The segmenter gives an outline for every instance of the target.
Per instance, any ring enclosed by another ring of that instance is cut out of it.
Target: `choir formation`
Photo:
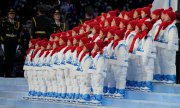
[[[82,24],[66,32],[60,32],[51,34],[50,39],[31,39],[28,50],[24,67],[25,73],[25,77],[27,78],[29,86],[29,96],[36,97],[61,99],[66,101],[82,103],[91,102],[89,103],[100,104],[104,95],[105,96],[116,98],[122,98],[125,94],[125,89],[148,91],[152,91],[152,81],[167,83],[175,83],[176,75],[175,56],[178,49],[178,36],[177,29],[175,25],[176,14],[173,12],[172,8],[166,9],[157,9],[152,12],[150,10],[153,5],[148,5],[147,7],[139,8],[129,11],[123,11],[119,12],[118,10],[110,11],[107,13],[103,13],[94,19],[86,21]]]

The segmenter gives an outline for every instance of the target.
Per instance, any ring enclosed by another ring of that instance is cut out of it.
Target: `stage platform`
[[[90,108],[94,107],[111,108],[157,108],[180,108],[180,85],[162,84],[154,83],[153,86],[154,84],[153,92],[146,92],[130,91],[126,91],[125,99],[118,99],[104,98],[103,101],[103,106],[97,106],[79,105],[63,103],[52,102],[36,101],[31,101],[23,99],[23,97],[27,96],[28,86],[27,87],[27,82],[25,79],[21,78],[13,78],[15,79],[9,78],[0,78],[0,108]]]

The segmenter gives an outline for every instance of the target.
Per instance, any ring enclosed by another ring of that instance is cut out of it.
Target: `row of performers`
[[[175,13],[170,9],[165,10],[159,9],[152,12],[152,20],[149,18],[144,18],[137,20],[126,20],[129,16],[128,12],[123,15],[125,18],[113,17],[115,11],[108,12],[106,18],[104,14],[93,20],[87,21],[82,25],[76,27],[72,30],[65,32],[52,34],[48,42],[47,38],[42,40],[38,39],[32,39],[29,43],[29,50],[28,50],[24,67],[25,73],[25,77],[27,78],[29,85],[29,96],[50,97],[81,102],[85,102],[102,103],[102,95],[113,97],[123,97],[125,93],[125,88],[149,91],[152,89],[153,74],[155,80],[168,83],[175,83],[176,75],[175,56],[178,49],[178,38],[177,29],[174,22],[176,17]],[[160,16],[163,16],[161,20]],[[103,19],[105,23],[102,23]]]

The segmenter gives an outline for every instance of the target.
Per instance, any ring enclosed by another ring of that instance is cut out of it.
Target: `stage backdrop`
[[[156,9],[161,8],[168,9],[166,8],[172,7],[173,9],[173,11],[177,11],[178,4],[178,0],[154,0],[152,9],[150,10],[152,11]]]

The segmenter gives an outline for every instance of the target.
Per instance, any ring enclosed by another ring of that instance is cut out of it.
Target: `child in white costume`
[[[159,59],[160,69],[160,73],[155,75],[155,80],[156,80],[167,83],[175,83],[176,81],[176,64],[175,66],[176,51],[178,51],[178,34],[177,29],[175,25],[176,13],[170,10],[165,12],[165,15],[163,23],[160,25],[157,34],[155,36],[156,46],[158,47],[157,50],[157,56]]]
[[[32,96],[32,91],[33,93],[32,89],[32,85],[31,87],[32,83],[32,80],[31,82],[32,75],[30,69],[32,68],[31,65],[31,56],[32,56],[35,49],[34,50],[35,45],[38,40],[34,39],[32,39],[31,41],[30,39],[29,45],[29,49],[25,52],[27,53],[24,65],[23,69],[24,71],[24,77],[27,79],[29,87],[29,96]]]
[[[124,36],[124,32],[123,32],[120,30],[116,30],[115,33],[115,35],[112,47],[111,48],[112,52],[113,50],[112,57],[114,59],[111,59],[112,69],[116,83],[116,90],[114,96],[117,97],[123,97],[125,93],[126,81],[127,70],[128,64],[128,56],[126,44],[124,40],[123,41]]]
[[[90,79],[90,73],[88,73],[88,71],[90,68],[92,64],[92,59],[90,55],[90,54],[93,49],[94,44],[92,43],[89,43],[85,44],[83,48],[83,52],[80,57],[79,61],[80,65],[79,63],[79,68],[83,69],[82,70],[82,72],[78,74],[80,74],[80,93],[82,97],[80,98],[83,99],[79,101],[81,102],[90,101],[91,86],[89,85],[91,80]]]
[[[106,76],[106,72],[107,70],[106,66],[107,66],[105,62],[105,59],[103,55],[103,50],[104,46],[105,46],[103,42],[96,42],[94,48],[95,53],[94,51],[91,56],[93,61],[93,63],[90,69],[89,70],[91,74],[92,72],[91,80],[91,84],[92,86],[94,99],[92,98],[93,100],[92,101],[96,103],[100,103],[102,101],[104,80]]]
[[[152,26],[152,22],[148,21],[144,21],[142,25],[142,32],[139,36],[134,45],[134,49],[133,49],[135,53],[137,58],[136,60],[140,62],[138,62],[138,67],[136,67],[137,69],[137,73],[135,75],[138,77],[135,77],[134,87],[137,89],[144,90],[148,90],[146,91],[152,90],[153,70],[154,72],[154,60],[156,56],[155,57],[155,53],[157,52],[153,51],[154,47],[153,42],[153,37],[148,34],[149,30],[151,30]]]

